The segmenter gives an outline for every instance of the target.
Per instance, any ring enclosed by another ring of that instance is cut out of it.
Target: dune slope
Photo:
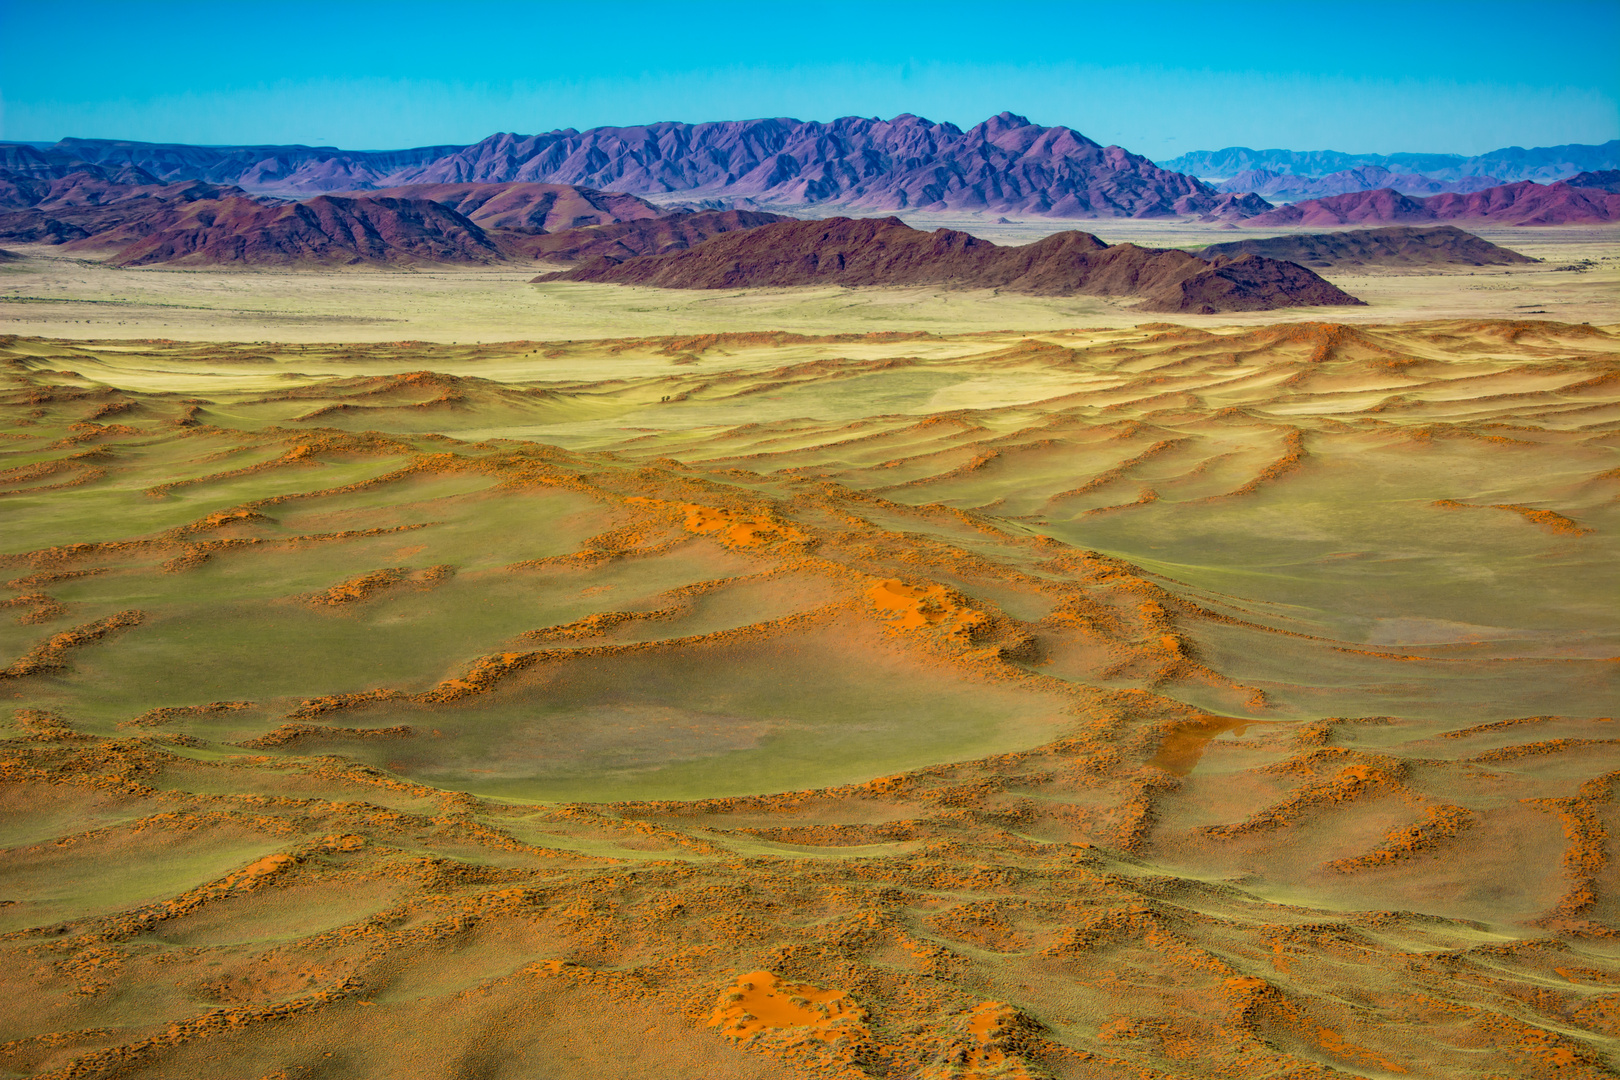
[[[210,344],[0,339],[0,693],[0,959],[0,1063],[12,1075],[57,1078],[461,1075],[770,1078],[1219,1078],[1237,1076],[1607,1077],[1617,1049],[1614,679],[1620,341],[1613,328],[1528,321],[1450,321],[1389,326],[1318,323],[1198,330],[1170,325],[1041,334],[738,334],[477,346]]]

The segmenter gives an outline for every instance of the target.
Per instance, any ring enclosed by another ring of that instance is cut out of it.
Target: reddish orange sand
[[[886,580],[873,585],[866,593],[880,612],[889,613],[891,625],[907,630],[937,627],[949,634],[964,636],[986,621],[984,615],[963,602],[943,585],[917,586],[908,585],[898,580]]]
[[[727,1038],[740,1042],[767,1029],[804,1028],[810,1037],[830,1042],[842,1035],[866,1035],[863,1011],[853,1005],[844,991],[820,989],[809,985],[785,983],[771,973],[760,971],[739,976],[735,985],[723,993],[708,1024],[720,1028]]]
[[[1201,720],[1177,726],[1162,740],[1158,751],[1149,762],[1176,776],[1185,776],[1197,765],[1211,741],[1220,735],[1230,732],[1242,736],[1254,721],[1223,717],[1210,716]]]

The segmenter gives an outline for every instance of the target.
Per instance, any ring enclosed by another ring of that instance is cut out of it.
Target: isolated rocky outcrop
[[[81,226],[32,210],[0,210],[0,239],[16,243],[64,244],[89,237],[89,232]]]
[[[125,244],[112,261],[118,265],[135,266],[157,263],[277,265],[350,265],[360,263],[406,264],[436,262],[487,264],[503,261],[504,253],[485,231],[465,217],[429,199],[318,196],[305,202],[267,206],[244,197],[194,203],[180,207],[169,222],[143,236],[130,237],[120,230],[94,238],[105,245]]]
[[[248,194],[240,189],[196,180],[167,183],[133,170],[117,171],[91,166],[58,176],[44,176],[0,170],[0,209],[13,210],[33,209],[43,212],[69,212],[122,205],[181,202]]]
[[[57,178],[0,171],[0,240],[61,244],[80,250],[110,251],[116,265],[145,265],[163,262],[238,265],[404,265],[433,262],[488,264],[508,259],[571,258],[576,250],[627,255],[685,247],[722,231],[778,220],[773,214],[719,220],[682,212],[671,214],[635,196],[563,185],[513,184],[422,185],[351,196],[320,196],[297,204],[202,180],[163,184],[142,173],[140,183],[120,183],[120,174],[95,165]],[[672,222],[610,238],[592,235],[550,240],[550,235],[627,222],[653,223],[667,216]]]
[[[1387,188],[1298,202],[1246,220],[1245,226],[1267,227],[1283,225],[1327,226],[1349,224],[1417,223],[1456,220],[1481,220],[1500,224],[1525,225],[1600,224],[1620,220],[1620,195],[1598,188],[1578,187],[1562,182],[1544,185],[1526,181],[1470,193],[1453,193],[1415,198]]]
[[[179,207],[193,203],[236,199],[260,205],[241,189],[197,181],[162,184],[145,175],[130,177],[123,172],[89,167],[56,178],[0,171],[0,240],[35,243],[67,244],[78,243],[93,247],[116,246],[164,227],[179,216]],[[96,237],[122,237],[102,243]]]
[[[1083,231],[1062,232],[1025,246],[1004,247],[956,230],[919,231],[894,218],[870,219],[833,218],[814,221],[790,221],[718,236],[687,251],[622,260],[598,258],[571,270],[539,276],[534,281],[580,281],[690,289],[833,285],[853,287],[930,285],[963,288],[997,288],[1040,295],[1089,295],[1138,299],[1141,310],[1209,313],[1299,306],[1361,303],[1302,266],[1251,255],[1207,262],[1185,252],[1147,249],[1128,244],[1110,245]]]
[[[1610,169],[1606,170],[1584,172],[1568,178],[1566,182],[1570,187],[1596,189],[1612,193],[1620,192],[1620,170]]]
[[[280,194],[367,190],[419,184],[559,183],[637,194],[689,192],[700,198],[751,198],[777,206],[836,204],[873,210],[962,209],[1075,217],[1246,216],[1269,209],[1257,196],[1225,197],[1197,179],[1169,170],[1117,146],[1104,147],[1068,127],[1045,127],[1004,112],[966,130],[907,114],[887,120],[849,116],[825,123],[779,118],[694,124],[672,122],[530,135],[497,134],[469,146],[370,152],[304,147],[199,147],[100,140],[67,140],[40,152],[113,166],[136,166],[164,178],[192,177]]]
[[[747,210],[672,213],[656,219],[643,219],[571,229],[541,236],[504,238],[508,249],[523,257],[558,263],[572,263],[604,257],[619,260],[686,249],[722,233],[740,231],[793,219],[780,215]]]
[[[1365,266],[1477,266],[1533,263],[1534,259],[1494,244],[1454,226],[1411,227],[1392,226],[1381,228],[1319,233],[1297,233],[1262,239],[1247,239],[1210,245],[1198,252],[1205,257],[1235,257],[1252,254],[1294,262],[1310,267]]]
[[[486,229],[503,229],[535,233],[552,233],[575,228],[662,217],[667,211],[633,195],[615,191],[604,191],[567,184],[515,182],[501,183],[418,184],[356,193],[368,197],[427,199],[451,209]]]

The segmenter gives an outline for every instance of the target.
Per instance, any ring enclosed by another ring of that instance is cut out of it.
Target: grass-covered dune
[[[321,1078],[394,1075],[812,1077],[1605,1076],[1620,1036],[1610,832],[1620,747],[1613,721],[1620,639],[1620,331],[1539,321],[1449,320],[1397,325],[1145,326],[1034,333],[721,334],[498,344],[253,344],[0,337],[0,992],[29,1008],[0,1011],[0,1076]]]

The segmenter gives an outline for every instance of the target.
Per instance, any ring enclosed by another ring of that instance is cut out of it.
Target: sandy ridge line
[[[138,625],[146,620],[146,614],[140,610],[130,609],[55,634],[36,645],[21,657],[0,671],[0,680],[13,679],[61,669],[67,667],[67,656],[70,651],[99,641],[115,631]]]

